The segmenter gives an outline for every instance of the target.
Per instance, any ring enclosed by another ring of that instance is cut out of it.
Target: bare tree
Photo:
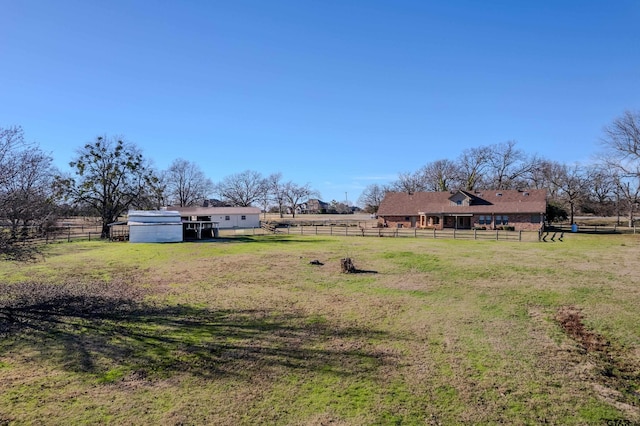
[[[309,184],[299,185],[289,181],[283,185],[283,193],[285,201],[294,218],[296,213],[296,212],[300,206],[312,196],[318,193],[310,187]]]
[[[53,215],[55,208],[52,189],[53,177],[55,173],[52,163],[52,158],[33,144],[25,142],[21,127],[13,127],[8,129],[0,129],[0,220],[10,224],[10,232],[8,236],[1,232],[0,237],[9,237],[8,241],[15,240],[22,236],[26,237],[30,226],[41,226]]]
[[[213,190],[213,183],[204,174],[197,164],[180,158],[173,161],[164,175],[167,187],[167,195],[172,205],[176,205],[183,207],[196,205],[204,202]]]
[[[565,165],[561,165],[557,167],[555,172],[551,178],[551,182],[558,188],[558,198],[562,201],[569,207],[570,215],[570,223],[574,224],[574,219],[576,208],[580,202],[586,198],[588,193],[588,182],[583,169],[577,164],[572,167]]]
[[[20,168],[16,158],[16,154],[21,152],[29,147],[30,144],[27,143],[24,138],[24,132],[21,126],[14,126],[6,128],[0,128],[0,184],[5,183],[13,179],[13,175]]]
[[[424,191],[428,191],[428,185],[421,170],[414,172],[404,172],[399,174],[398,180],[397,180],[391,184],[394,191],[401,192],[412,193]]]
[[[284,213],[286,202],[285,192],[284,192],[286,185],[282,181],[282,174],[278,172],[270,175],[266,180],[266,192],[268,199],[276,204],[280,218],[282,218]]]
[[[640,175],[640,112],[636,112],[626,111],[622,116],[616,119],[604,129],[604,136],[602,141],[607,150],[612,163],[626,175]]]
[[[58,186],[64,195],[75,203],[91,206],[94,211],[102,219],[102,229],[101,238],[109,238],[109,224],[115,221],[131,207],[141,202],[145,194],[145,188],[157,179],[136,147],[117,138],[97,137],[93,143],[89,143],[79,150],[77,158],[68,164],[74,169],[77,176],[77,180],[72,177],[58,177]]]
[[[616,193],[618,200],[619,208],[621,207],[627,210],[628,220],[628,226],[633,228],[635,219],[635,213],[638,208],[638,204],[640,201],[640,176],[636,175],[616,175]]]
[[[620,204],[625,204],[629,214],[629,227],[633,226],[635,212],[638,202],[638,195],[640,184],[640,112],[625,111],[622,116],[616,119],[604,129],[604,135],[602,142],[605,147],[606,151],[603,157],[605,163],[610,169],[615,171],[617,189],[616,194]]]
[[[613,209],[616,205],[615,201],[618,181],[616,176],[609,167],[603,164],[595,164],[585,168],[587,182],[589,181],[586,208],[587,210],[595,214],[603,216],[607,216],[614,213]]]
[[[457,186],[459,181],[460,172],[457,166],[453,161],[446,159],[442,159],[426,164],[420,171],[427,191],[448,191],[454,189],[454,186]]]
[[[516,141],[508,141],[503,143],[498,144],[488,147],[488,155],[489,153],[487,168],[486,185],[494,189],[515,189],[518,187],[526,187],[525,178],[537,164],[535,157],[529,159],[523,151],[516,149]]]
[[[540,158],[536,158],[530,169],[525,174],[524,178],[526,182],[526,186],[532,189],[545,189],[550,190],[551,184],[550,180],[551,170],[554,164],[552,161]],[[556,194],[549,194],[553,196]]]
[[[267,182],[258,171],[247,170],[241,173],[231,175],[224,178],[220,183],[216,185],[215,190],[223,199],[234,206],[247,207],[255,203],[260,201],[265,191],[265,186]]]
[[[460,181],[462,189],[473,191],[482,185],[482,181],[484,177],[484,173],[489,163],[491,156],[491,151],[489,147],[480,147],[476,148],[471,148],[463,151],[457,162],[460,173]]]
[[[37,149],[32,149],[20,153],[16,160],[21,166],[17,170],[12,179],[5,184],[0,191],[0,208],[3,216],[11,222],[11,234],[14,239],[20,226],[25,236],[27,227],[43,223],[53,214],[55,207],[53,201],[52,184],[54,173],[52,165],[52,159]]]
[[[369,184],[363,191],[360,196],[358,200],[358,204],[368,213],[377,213],[379,207],[385,195],[389,190],[386,186],[381,185],[377,184]]]

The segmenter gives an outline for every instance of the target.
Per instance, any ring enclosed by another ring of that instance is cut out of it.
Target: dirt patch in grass
[[[583,317],[581,313],[577,308],[569,306],[564,306],[559,309],[556,315],[556,319],[566,333],[584,347],[587,352],[607,352],[610,344],[605,338],[587,329],[583,323]]]
[[[579,344],[583,351],[582,356],[586,374],[592,373],[593,387],[602,399],[613,405],[635,421],[640,420],[640,365],[632,365],[630,356],[624,353],[624,349],[606,339],[605,337],[587,328],[584,322],[584,317],[581,311],[573,306],[563,306],[557,311],[555,319],[566,334]]]

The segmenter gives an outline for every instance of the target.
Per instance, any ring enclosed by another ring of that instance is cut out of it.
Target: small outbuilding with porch
[[[190,221],[206,221],[216,223],[218,228],[223,229],[246,228],[256,228],[260,227],[260,216],[261,210],[256,207],[187,207],[169,206],[168,209],[178,211],[183,222]]]

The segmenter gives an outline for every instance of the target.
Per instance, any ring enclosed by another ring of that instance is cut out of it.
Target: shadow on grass
[[[383,333],[366,329],[333,326],[329,323],[317,323],[298,313],[285,314],[268,310],[215,311],[186,305],[164,306],[143,302],[141,296],[126,294],[131,290],[127,285],[95,284],[50,285],[35,283],[5,285],[0,297],[0,354],[19,351],[32,357],[33,361],[52,361],[71,371],[95,374],[102,381],[112,381],[127,377],[145,378],[166,377],[179,373],[208,377],[236,376],[242,378],[282,374],[289,370],[301,370],[330,372],[340,375],[365,374],[394,361],[388,353],[364,349],[366,340],[385,337]]]
[[[22,262],[35,261],[42,258],[43,254],[40,246],[26,242],[20,242],[10,243],[6,241],[2,241],[0,237],[0,261],[6,260],[7,261],[18,261]]]

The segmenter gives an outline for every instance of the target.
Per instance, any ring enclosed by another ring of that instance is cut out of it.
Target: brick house
[[[329,207],[329,203],[327,203],[318,199],[310,199],[301,206],[299,213],[306,213],[313,214],[326,213]]]
[[[499,229],[505,227],[512,227],[516,230],[538,230],[543,227],[547,203],[547,190],[486,190],[473,192],[460,190],[448,192],[418,192],[414,193],[398,192],[388,192],[380,205],[378,212],[378,219],[380,226],[440,229]]]

